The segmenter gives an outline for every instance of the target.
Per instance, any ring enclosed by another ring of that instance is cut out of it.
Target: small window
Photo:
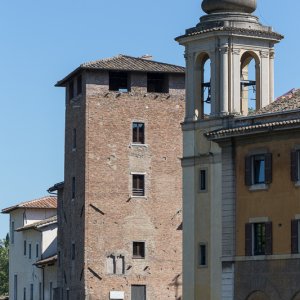
[[[80,74],[77,78],[77,95],[80,95],[82,92],[82,77]]]
[[[292,151],[291,156],[291,179],[293,182],[297,182],[300,181],[300,150],[295,150],[297,151]]]
[[[18,276],[16,275],[14,275],[14,300],[18,300]]]
[[[259,255],[271,255],[272,253],[272,223],[270,222],[266,222],[264,223],[250,223],[246,224],[245,238],[246,244],[245,248],[246,250],[246,256]]]
[[[39,282],[39,300],[42,300],[42,284],[43,283]]]
[[[206,244],[200,244],[199,247],[199,266],[207,266],[207,249]]]
[[[10,238],[11,244],[14,244],[14,240],[15,228],[15,223],[13,220],[11,223],[11,233]]]
[[[125,92],[129,92],[130,90],[129,77],[127,72],[109,72],[109,90],[114,91]]]
[[[203,192],[207,190],[207,178],[206,173],[207,173],[205,169],[201,170],[200,171],[200,177],[199,175],[200,179],[199,177],[200,181],[199,179],[200,183],[199,181],[200,187],[200,191]]]
[[[294,254],[299,254],[300,252],[300,220],[292,220],[291,225],[291,253]]]
[[[71,257],[72,260],[75,260],[75,243],[72,243]]]
[[[76,150],[77,144],[77,135],[76,128],[73,128],[72,139],[72,150]]]
[[[74,82],[72,81],[70,81],[68,86],[69,100],[73,99],[74,97]]]
[[[72,199],[75,199],[76,193],[76,181],[75,177],[72,177]]]
[[[26,300],[26,288],[24,286],[23,293],[23,300]]]
[[[132,174],[132,183],[133,181],[132,190],[132,195],[135,196],[144,196],[145,194],[145,175],[134,174],[133,176]]]
[[[145,142],[145,138],[144,140],[145,134],[145,127],[144,123],[136,122],[134,122],[132,126],[132,142],[135,144],[144,144]]]
[[[131,300],[146,300],[146,286],[144,285],[132,285],[131,288]]]
[[[36,258],[40,257],[39,256],[39,244],[36,244]]]
[[[169,79],[168,74],[158,73],[148,73],[147,76],[147,92],[150,93],[169,93]]]
[[[33,284],[30,284],[30,300],[33,300],[33,292],[34,288],[33,290]]]
[[[272,154],[268,153],[267,154],[263,154],[257,155],[247,156],[245,162],[245,182],[247,186],[266,184],[268,184],[272,182]]]
[[[29,248],[29,259],[33,258],[32,257],[32,246],[30,242],[28,246]]]
[[[25,257],[27,254],[27,242],[25,239],[24,242],[23,247],[24,245],[23,251]]]
[[[145,258],[145,242],[133,242],[133,258],[138,258],[142,259]]]
[[[50,284],[49,288],[50,300],[53,300],[53,284],[51,281],[50,283],[49,286]]]
[[[58,251],[58,265],[60,268],[61,264],[61,253],[62,252]]]
[[[67,300],[70,300],[70,291],[68,288],[66,291],[66,296]]]

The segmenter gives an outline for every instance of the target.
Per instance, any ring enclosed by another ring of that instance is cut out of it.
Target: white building
[[[22,203],[2,210],[2,213],[10,214],[10,242],[9,265],[9,291],[10,299],[15,300],[53,300],[53,292],[56,287],[57,277],[56,273],[57,253],[57,220],[56,216],[57,210],[57,198],[48,196],[42,198]]]

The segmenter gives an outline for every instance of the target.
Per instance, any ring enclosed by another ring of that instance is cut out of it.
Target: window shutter
[[[252,184],[252,158],[251,156],[247,156],[245,159],[245,182],[246,186],[251,186]]]
[[[273,251],[273,247],[272,234],[272,222],[267,222],[265,226],[266,234],[266,239],[265,254],[268,255],[272,255]]]
[[[248,256],[252,256],[252,227],[253,227],[251,223],[247,223],[245,226],[245,255]]]
[[[299,180],[298,175],[298,158],[297,151],[292,151],[291,154],[291,179],[294,183],[295,182]]]
[[[272,155],[271,153],[267,153],[266,155],[265,153],[265,182],[266,184],[270,184],[272,181]]]
[[[298,220],[292,220],[291,223],[291,252],[292,254],[296,254],[299,253],[298,244]]]

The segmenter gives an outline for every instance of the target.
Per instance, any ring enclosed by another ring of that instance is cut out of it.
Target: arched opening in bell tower
[[[209,116],[211,113],[211,59],[207,53],[200,53],[197,57],[195,64],[195,80],[194,89],[195,101],[195,119],[202,119]]]
[[[257,55],[253,52],[248,51],[243,54],[241,58],[241,72],[240,76],[241,80],[241,114],[246,115],[250,114],[256,111],[261,108],[260,101],[260,61]]]

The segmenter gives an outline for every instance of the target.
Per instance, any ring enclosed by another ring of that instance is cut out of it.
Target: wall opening
[[[160,73],[148,73],[147,76],[147,92],[152,93],[169,93],[169,78],[168,74]]]
[[[255,53],[251,52],[247,52],[242,55],[241,60],[241,72],[240,76],[241,80],[241,111],[242,115],[247,115],[253,113],[261,108],[260,101],[260,64],[259,59]]]
[[[130,79],[130,77],[128,72],[109,72],[109,90],[113,91],[126,92],[130,92],[131,89],[129,77]]]
[[[195,98],[195,119],[201,119],[209,117],[212,113],[211,106],[212,97],[211,96],[211,61],[207,53],[203,53],[198,56],[196,60],[195,71],[195,83],[194,88],[195,88],[194,92]]]

